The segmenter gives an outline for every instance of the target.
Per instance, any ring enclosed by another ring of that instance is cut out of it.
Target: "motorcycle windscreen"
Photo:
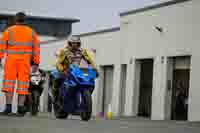
[[[60,74],[60,72],[56,69],[55,69],[51,71],[51,74],[55,79],[59,78]]]

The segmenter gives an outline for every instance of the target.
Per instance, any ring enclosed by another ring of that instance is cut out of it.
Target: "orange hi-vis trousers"
[[[5,92],[6,92],[7,95],[12,95],[14,92],[16,82],[17,80],[17,91],[16,91],[18,95],[27,95],[29,93],[28,88],[29,88],[30,74],[30,60],[28,60],[25,58],[18,58],[11,56],[7,56],[7,58],[5,62],[4,69],[4,74],[3,87],[2,91]]]

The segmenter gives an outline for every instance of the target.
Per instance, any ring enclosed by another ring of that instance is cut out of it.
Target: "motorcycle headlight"
[[[39,76],[31,76],[31,83],[35,85],[38,85],[41,80],[41,77]]]
[[[44,77],[42,77],[41,80],[45,81],[47,79]]]
[[[88,73],[84,73],[83,75],[87,77],[88,75]]]

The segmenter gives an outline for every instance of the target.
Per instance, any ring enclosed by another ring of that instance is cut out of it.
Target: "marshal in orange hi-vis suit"
[[[3,58],[5,54],[7,56],[5,57],[4,74],[3,87],[1,91],[6,92],[6,94],[13,94],[15,87],[16,79],[17,81],[17,94],[24,95],[28,94],[30,69],[31,67],[31,63],[32,61],[35,65],[40,63],[40,48],[39,43],[38,36],[32,29],[27,26],[23,25],[15,25],[10,27],[5,31],[4,31],[0,40],[0,58]]]

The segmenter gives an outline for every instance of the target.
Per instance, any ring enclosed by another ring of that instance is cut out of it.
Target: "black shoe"
[[[2,112],[0,112],[0,115],[3,115],[8,116],[12,114],[12,105],[10,104],[6,104],[6,107],[4,111]]]
[[[27,111],[25,106],[18,106],[18,110],[17,111],[16,116],[21,117],[25,116],[25,115]]]

